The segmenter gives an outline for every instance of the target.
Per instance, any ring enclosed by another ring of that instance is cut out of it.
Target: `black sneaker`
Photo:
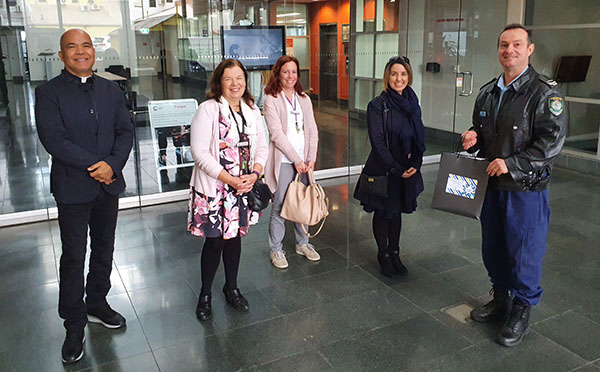
[[[115,311],[108,305],[104,307],[100,308],[87,308],[87,314],[88,322],[101,324],[105,327],[111,329],[115,329],[120,328],[126,325],[126,319],[122,315]]]
[[[83,345],[85,341],[85,334],[83,329],[78,331],[71,331],[67,330],[65,340],[63,344],[61,353],[63,362],[69,364],[74,363],[78,361],[83,358],[84,352]]]

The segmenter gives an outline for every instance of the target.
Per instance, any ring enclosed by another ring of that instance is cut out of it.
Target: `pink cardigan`
[[[288,112],[283,91],[278,93],[277,98],[267,94],[264,104],[264,113],[270,136],[270,155],[267,161],[264,173],[266,183],[272,192],[276,192],[282,158],[282,154],[295,163],[302,160],[287,137],[287,118]],[[317,153],[318,143],[318,131],[316,122],[314,118],[312,103],[310,99],[307,95],[297,97],[303,114],[305,142],[304,150],[305,152],[304,160],[315,162]]]
[[[228,104],[219,102],[211,98],[200,105],[192,121],[190,138],[192,155],[195,163],[190,181],[190,185],[203,194],[212,197],[216,196],[216,182],[219,174],[223,168],[220,163],[219,154],[219,109],[227,110]],[[250,138],[251,159],[250,170],[255,163],[264,165],[268,157],[268,149],[263,118],[257,106],[250,107],[242,100],[241,104],[242,112],[247,122],[246,131]],[[229,114],[225,111],[227,119]]]

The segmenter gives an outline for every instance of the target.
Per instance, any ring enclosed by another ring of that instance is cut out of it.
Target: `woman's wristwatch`
[[[256,175],[258,181],[259,178],[260,180],[260,173],[258,171],[254,170],[251,172],[251,173],[255,175]]]

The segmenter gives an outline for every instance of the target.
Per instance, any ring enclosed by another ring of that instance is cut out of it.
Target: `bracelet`
[[[258,181],[259,178],[260,180],[260,173],[258,171],[254,170],[251,172],[251,173],[255,175],[256,175]]]

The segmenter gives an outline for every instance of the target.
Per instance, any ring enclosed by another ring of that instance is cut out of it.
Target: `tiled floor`
[[[488,300],[489,283],[479,255],[479,224],[475,221],[429,209],[437,166],[424,167],[427,189],[421,197],[419,211],[404,217],[401,251],[410,272],[406,278],[393,280],[380,276],[375,261],[376,249],[370,232],[371,218],[352,200],[348,201],[348,179],[323,181],[331,200],[331,214],[322,233],[313,240],[323,259],[314,264],[294,254],[290,233],[284,241],[290,264],[288,270],[273,269],[268,258],[267,238],[268,212],[243,240],[243,253],[238,284],[250,303],[250,313],[237,313],[228,307],[220,292],[225,277],[220,267],[214,286],[214,319],[202,324],[194,314],[200,283],[199,259],[203,240],[185,233],[186,204],[180,203],[120,212],[109,302],[127,317],[128,328],[112,332],[97,325],[88,325],[84,359],[74,365],[63,367],[59,356],[64,333],[57,311],[57,268],[61,245],[55,221],[0,229],[0,372],[109,371],[353,371],[600,371],[600,226],[600,179],[557,169],[551,187],[552,218],[543,278],[544,296],[532,314],[532,331],[520,346],[510,350],[492,341],[502,324],[477,324],[467,318],[469,308]]]

